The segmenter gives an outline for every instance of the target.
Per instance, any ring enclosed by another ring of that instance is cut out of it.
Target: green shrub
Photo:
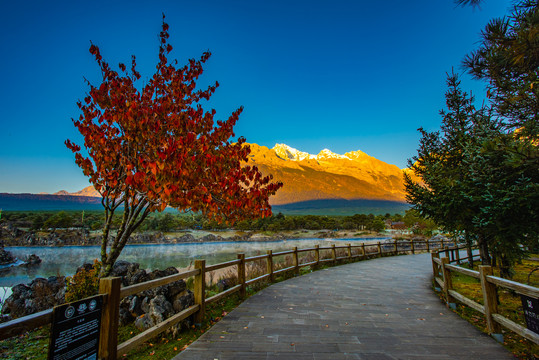
[[[97,259],[94,262],[92,269],[88,270],[84,269],[84,268],[71,277],[66,277],[66,291],[65,298],[66,302],[73,302],[97,294],[99,290],[99,275],[101,264]]]

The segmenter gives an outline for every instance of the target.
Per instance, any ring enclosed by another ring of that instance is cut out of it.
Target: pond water
[[[236,259],[238,253],[245,253],[247,257],[266,253],[266,250],[281,251],[290,250],[297,246],[299,249],[313,247],[317,245],[324,246],[352,244],[365,241],[383,241],[390,238],[382,237],[380,238],[343,239],[300,239],[276,241],[246,242],[220,242],[173,244],[127,245],[123,250],[119,260],[139,263],[141,268],[148,270],[163,269],[171,266],[179,268],[185,268],[193,264],[195,259],[205,259],[208,265]],[[19,259],[25,259],[31,254],[36,254],[42,259],[42,263],[34,268],[17,267],[0,273],[0,287],[10,287],[22,283],[28,283],[35,278],[65,275],[73,275],[78,267],[84,263],[90,263],[100,257],[100,246],[67,246],[65,247],[6,247],[5,249]]]

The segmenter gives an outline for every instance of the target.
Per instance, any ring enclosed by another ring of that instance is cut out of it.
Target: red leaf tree
[[[79,145],[67,140],[65,145],[75,153],[76,163],[101,195],[105,213],[105,222],[101,245],[101,277],[108,275],[132,233],[152,211],[163,211],[167,205],[183,211],[201,212],[218,221],[232,223],[243,219],[271,216],[271,209],[268,200],[283,184],[271,182],[271,177],[264,177],[256,167],[245,166],[250,149],[241,136],[235,143],[230,141],[234,136],[233,128],[242,110],[238,109],[225,121],[214,122],[215,109],[207,113],[198,102],[209,99],[218,86],[218,82],[204,90],[196,90],[196,81],[203,71],[202,65],[211,55],[207,52],[197,61],[190,59],[188,64],[180,68],[168,63],[167,56],[173,48],[168,42],[168,27],[163,18],[162,30],[160,34],[159,59],[155,74],[139,92],[134,83],[141,77],[137,71],[134,55],[129,72],[124,64],[119,63],[120,73],[116,72],[103,60],[99,48],[92,44],[90,50],[102,72],[102,81],[98,87],[88,83],[90,90],[89,95],[77,104],[81,111],[80,119],[72,121],[84,138],[84,156]],[[114,213],[123,211],[122,222],[115,234],[111,234],[111,225]]]

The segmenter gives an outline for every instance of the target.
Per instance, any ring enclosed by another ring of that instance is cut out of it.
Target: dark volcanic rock
[[[222,237],[211,234],[207,234],[209,235],[206,235],[199,240],[202,242],[214,242],[221,241],[225,240]]]
[[[160,243],[167,243],[169,242],[166,238],[163,233],[159,232],[155,232],[157,233],[149,233],[135,234],[130,236],[129,242],[132,244],[139,243],[139,244]]]
[[[177,237],[177,242],[182,243],[191,243],[196,242],[196,240],[194,236],[190,234],[186,234],[182,236],[178,238]]]
[[[36,278],[28,285],[20,284],[13,287],[11,296],[6,299],[2,312],[10,315],[13,319],[31,314],[48,309],[54,306],[59,305],[65,302],[65,277],[49,277],[48,279],[40,278]]]
[[[131,285],[147,281],[149,280],[149,276],[145,271],[141,269],[137,269],[136,271],[129,273],[129,275],[127,279],[128,285]]]
[[[89,263],[84,263],[84,264],[80,266],[76,269],[76,273],[78,273],[82,271],[86,271],[87,272],[93,269],[93,264]]]
[[[186,283],[182,279],[168,284],[147,290],[139,294],[126,297],[121,301],[119,314],[120,322],[123,326],[134,321],[136,326],[142,329],[146,329],[160,322],[174,314],[194,304],[194,296],[192,292],[186,289]],[[144,270],[139,268],[139,264],[122,261],[118,261],[114,266],[111,275],[122,277],[122,282],[123,286],[128,286],[172,275],[177,274],[178,270],[174,267],[170,267],[164,270],[155,270],[148,273]],[[174,334],[178,328],[172,331]]]
[[[137,264],[132,264],[126,261],[121,261],[121,260],[114,263],[110,276],[119,277],[126,277],[128,273],[130,267],[135,267],[138,269],[139,265]]]
[[[3,247],[0,247],[0,265],[5,265],[10,264],[15,262],[16,260],[10,252],[5,250]]]
[[[34,254],[30,254],[32,255],[29,255],[25,262],[24,266],[36,266],[40,264],[42,261],[40,257]]]

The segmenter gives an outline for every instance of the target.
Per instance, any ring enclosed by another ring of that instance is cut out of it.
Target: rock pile
[[[38,256],[34,254],[30,254],[23,265],[27,267],[31,267],[39,265],[42,261],[42,259]]]
[[[140,329],[147,329],[175,314],[194,304],[194,296],[192,292],[186,288],[186,284],[184,280],[180,280],[155,288],[145,291],[139,294],[128,296],[121,301],[119,310],[120,324],[124,325],[135,321],[135,325]],[[178,270],[174,267],[170,267],[164,270],[155,270],[148,273],[144,270],[139,268],[139,264],[120,261],[115,264],[111,276],[122,276],[122,286],[128,286],[147,281],[167,276],[177,274]]]
[[[169,284],[154,288],[135,295],[128,296],[121,301],[119,310],[120,324],[125,325],[134,321],[136,326],[141,329],[146,329],[155,325],[160,322],[194,304],[194,294],[187,289],[185,281],[179,280]],[[20,284],[13,287],[11,296],[7,298],[1,312],[8,315],[11,320],[45,310],[65,302],[65,288],[66,282],[65,277],[51,277],[47,279],[37,278],[29,284]],[[139,268],[139,264],[119,261],[114,265],[111,276],[122,277],[122,286],[128,286],[178,273],[177,269],[172,267],[162,270],[156,270],[149,272]],[[83,264],[77,271],[92,269],[93,264]],[[181,324],[171,331],[175,333],[180,330]]]
[[[13,287],[11,296],[6,299],[2,311],[3,314],[7,314],[12,319],[21,317],[45,310],[65,302],[65,277],[49,277],[48,279],[40,278],[36,278],[29,284],[19,284]]]

